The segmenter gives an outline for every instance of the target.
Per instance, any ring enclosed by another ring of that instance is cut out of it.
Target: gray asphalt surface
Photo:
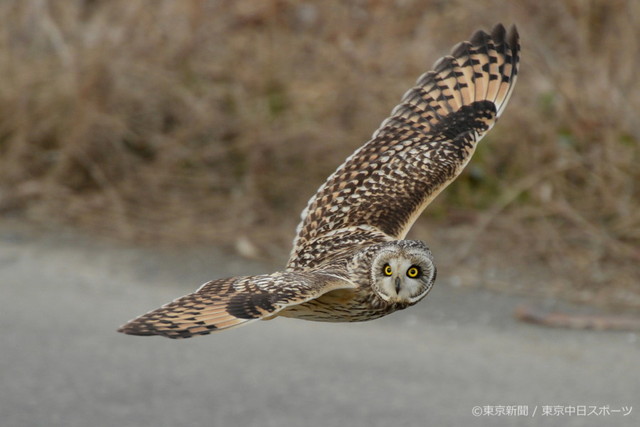
[[[114,332],[122,322],[197,288],[204,281],[222,276],[267,272],[273,267],[228,256],[221,249],[199,248],[184,250],[140,249],[63,233],[37,233],[13,224],[0,225],[0,320],[2,339],[0,363],[0,426],[515,426],[640,426],[640,339],[634,333],[552,330],[519,323],[512,319],[513,307],[526,299],[449,285],[444,271],[429,297],[417,306],[376,321],[358,324],[326,324],[283,319],[259,323],[206,337],[175,341],[157,337],[131,337]],[[544,406],[579,407],[610,406],[610,414],[543,416]],[[473,416],[473,407],[526,406],[529,416]],[[629,415],[614,411],[631,407]]]

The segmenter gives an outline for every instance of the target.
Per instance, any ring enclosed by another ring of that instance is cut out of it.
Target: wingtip
[[[505,40],[506,30],[502,23],[498,23],[492,28],[491,33],[491,38],[495,41],[493,42],[499,43]]]
[[[155,334],[149,331],[146,332],[135,329],[128,328],[126,324],[117,329],[117,332],[120,333],[127,335],[142,336],[148,336],[155,335]]]
[[[473,33],[469,39],[469,43],[474,46],[480,46],[485,44],[488,39],[490,39],[497,44],[504,42],[513,49],[517,49],[519,45],[519,35],[516,24],[512,24],[507,32],[505,26],[501,23],[497,23],[491,30],[489,34],[483,30],[478,30]],[[454,47],[454,50],[459,49],[460,44]]]
[[[512,24],[509,29],[509,32],[507,36],[507,42],[512,49],[516,49],[516,51],[519,47],[519,32],[518,32],[516,24]]]
[[[455,58],[462,56],[467,52],[468,52],[468,47],[470,43],[468,41],[464,41],[455,45],[451,50],[450,56],[451,56]]]
[[[480,46],[485,45],[487,41],[490,37],[488,33],[487,33],[483,30],[477,30],[477,31],[473,33],[469,41],[472,45],[473,46]]]

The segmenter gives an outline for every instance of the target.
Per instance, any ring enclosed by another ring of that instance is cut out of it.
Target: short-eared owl
[[[241,325],[256,320],[281,316],[320,321],[361,321],[374,319],[415,304],[427,295],[436,277],[436,270],[431,253],[424,242],[403,239],[420,213],[446,186],[454,180],[469,161],[479,140],[490,130],[504,109],[513,89],[518,72],[519,42],[515,26],[507,32],[499,23],[489,34],[478,30],[469,41],[458,44],[451,53],[435,63],[432,70],[422,75],[369,141],[351,155],[322,185],[303,211],[289,262],[283,271],[264,275],[219,279],[206,283],[196,291],[137,318],[122,326],[118,331],[134,335],[160,335],[172,338],[187,338]]]

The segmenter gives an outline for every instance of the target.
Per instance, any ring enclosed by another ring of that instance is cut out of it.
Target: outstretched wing
[[[196,291],[126,323],[117,331],[133,335],[159,335],[171,338],[187,338],[237,326],[256,320],[273,316],[286,307],[303,303],[333,290],[340,289],[355,288],[354,284],[339,276],[318,272],[299,273],[293,272],[279,272],[274,274],[221,279],[206,283]]]
[[[403,238],[422,211],[444,188],[456,178],[470,159],[478,142],[493,126],[506,105],[516,81],[519,57],[519,39],[515,26],[507,33],[499,23],[490,34],[480,31],[476,32],[469,41],[458,44],[449,55],[434,63],[434,70],[426,73],[418,79],[417,86],[409,90],[370,140],[347,159],[310,200],[302,215],[288,267],[292,269],[311,267],[322,262],[325,255],[339,251],[350,245],[376,242]]]

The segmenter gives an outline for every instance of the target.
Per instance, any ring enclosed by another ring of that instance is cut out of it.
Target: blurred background
[[[0,417],[2,426],[302,426],[415,426],[428,424],[442,426],[639,426],[637,368],[640,364],[640,120],[640,1],[632,0],[493,1],[398,0],[306,1],[287,0],[181,1],[157,0],[1,0],[0,5],[0,307]],[[438,265],[438,282],[428,299],[411,309],[367,323],[337,324],[279,319],[206,337],[180,341],[126,336],[114,331],[127,320],[189,292],[209,279],[274,271],[285,263],[299,216],[308,199],[344,159],[368,139],[419,76],[477,29],[489,30],[497,23],[518,25],[522,46],[520,76],[509,105],[462,175],[427,209],[409,235],[429,243]],[[613,411],[609,415],[540,417],[545,404],[562,409],[588,405]],[[472,408],[526,406],[527,416],[473,416]],[[607,330],[552,329],[513,320],[524,312],[543,315],[540,323]]]
[[[0,1],[0,76],[0,214],[55,228],[73,226],[91,234],[144,245],[216,244],[247,257],[285,262],[301,210],[320,184],[354,150],[364,143],[412,84],[433,62],[477,29],[489,30],[496,22],[518,25],[522,47],[521,74],[509,106],[495,129],[482,142],[467,169],[422,216],[410,236],[430,243],[442,274],[458,285],[554,297],[609,306],[640,307],[640,123],[636,118],[640,107],[640,2],[635,0],[491,1],[395,0],[311,1],[281,0],[190,1],[73,0],[62,2],[40,0]]]

